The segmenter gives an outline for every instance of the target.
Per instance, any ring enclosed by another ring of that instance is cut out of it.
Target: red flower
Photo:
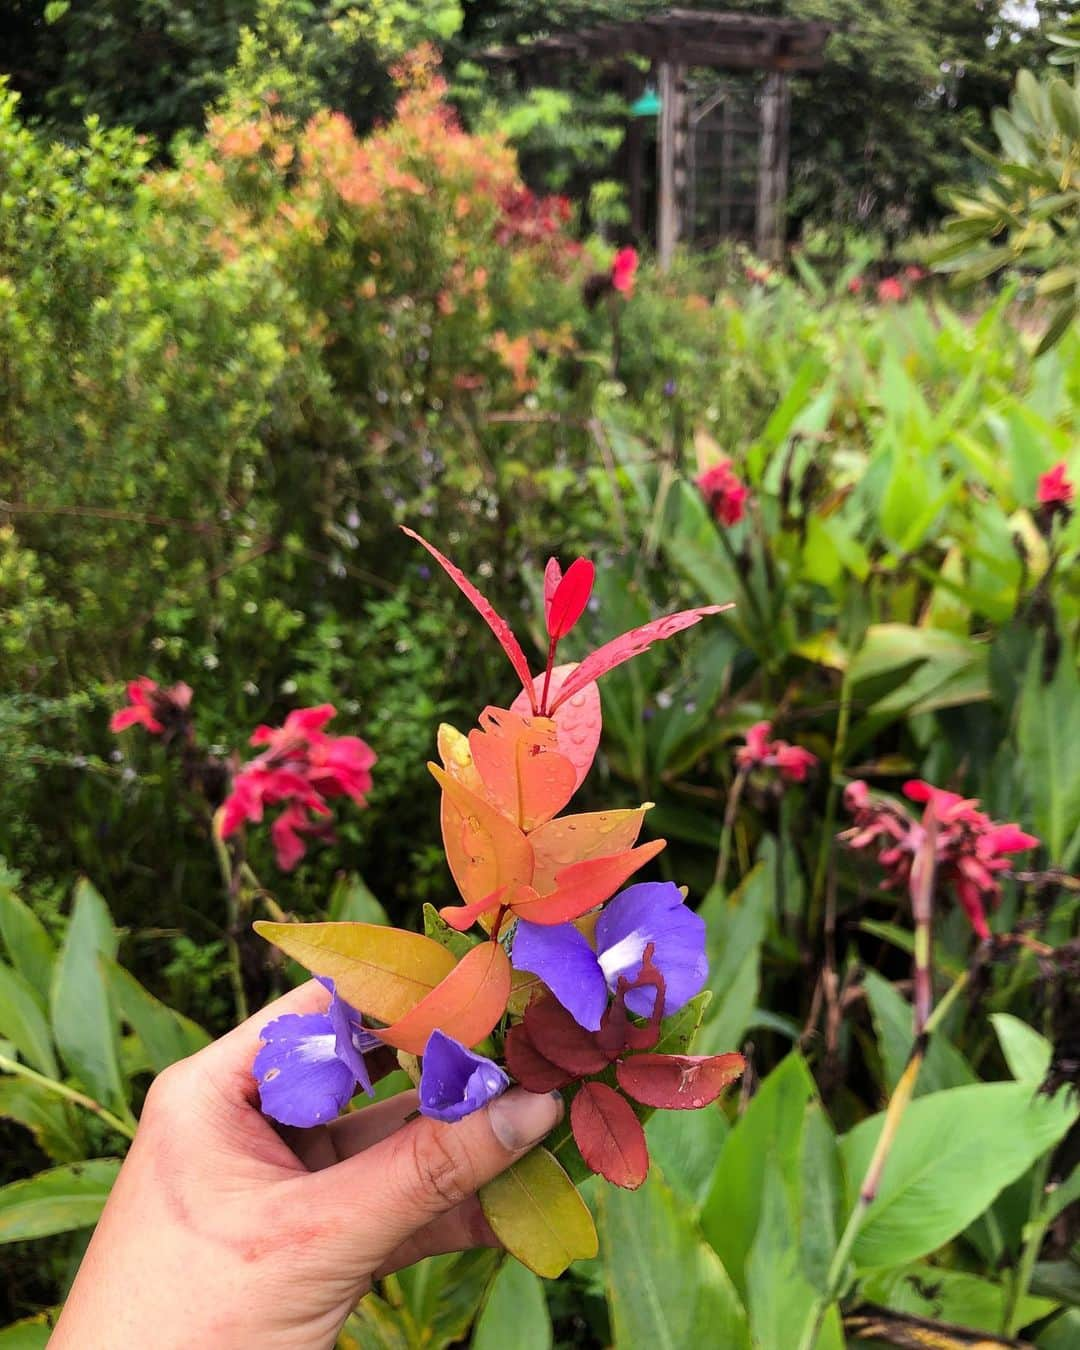
[[[345,795],[362,807],[366,805],[365,795],[372,787],[371,768],[377,760],[374,753],[360,737],[331,737],[322,729],[335,714],[334,706],[326,704],[291,712],[280,729],[260,724],[252,735],[251,744],[269,747],[239,771],[221,811],[221,837],[227,837],[247,822],[261,822],[266,807],[285,803],[285,808],[270,828],[277,861],[282,870],[292,871],[307,850],[301,834],[327,835],[330,823],[313,818],[332,815],[327,799]]]
[[[913,861],[923,845],[931,816],[936,824],[936,857],[938,881],[950,887],[980,939],[990,936],[984,905],[995,905],[1000,899],[1000,883],[996,875],[1010,866],[1006,855],[1036,847],[1040,841],[1014,824],[997,824],[978,809],[977,799],[966,799],[918,779],[904,784],[903,793],[911,800],[925,805],[921,822],[893,804],[872,798],[864,781],[851,782],[845,791],[845,804],[855,817],[855,826],[839,836],[852,849],[878,847],[878,861],[886,871],[885,890],[909,885]]]
[[[926,278],[928,273],[923,267],[913,264],[909,264],[904,269],[903,275],[909,282],[916,283]]]
[[[811,751],[779,739],[771,740],[772,724],[768,721],[761,721],[750,727],[746,733],[745,744],[736,751],[736,762],[739,768],[748,771],[755,767],[767,767],[776,768],[783,779],[790,782],[804,782],[810,769],[817,765],[818,759]]]
[[[611,284],[615,290],[629,297],[633,292],[634,284],[639,261],[637,251],[631,247],[626,247],[618,251],[612,264],[611,273]]]
[[[734,474],[731,459],[724,459],[702,472],[695,481],[714,515],[723,525],[730,526],[737,524],[743,517],[749,490]]]
[[[903,283],[897,277],[886,277],[879,282],[876,289],[877,298],[880,303],[886,303],[902,301],[905,297],[906,293]]]
[[[167,732],[171,738],[187,721],[187,712],[194,692],[186,683],[179,683],[163,691],[155,681],[143,675],[127,683],[126,692],[129,705],[116,711],[110,719],[109,730],[116,733],[135,725],[142,725],[150,734],[159,735]]]
[[[1059,507],[1069,508],[1074,500],[1075,491],[1074,484],[1066,475],[1066,464],[1062,460],[1050,470],[1039,477],[1037,489],[1037,500],[1040,506],[1052,508]]]
[[[860,294],[863,288],[863,280],[861,276],[854,276],[847,282],[847,289],[849,293],[856,296]]]

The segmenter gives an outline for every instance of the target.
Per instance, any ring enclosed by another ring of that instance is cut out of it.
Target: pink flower
[[[267,749],[237,772],[221,813],[221,835],[226,838],[246,822],[261,823],[266,807],[284,804],[285,808],[270,827],[278,866],[291,872],[307,850],[301,834],[327,836],[330,823],[315,818],[332,815],[327,799],[345,795],[362,807],[373,784],[370,771],[377,758],[361,738],[327,736],[322,729],[335,714],[334,706],[327,704],[291,712],[279,729],[260,724],[251,736],[251,745],[265,745]]]
[[[731,459],[724,459],[702,472],[695,481],[706,500],[714,516],[725,526],[735,525],[743,518],[746,501],[749,495],[748,488],[735,476]]]
[[[634,284],[639,261],[637,251],[631,247],[626,247],[617,252],[611,267],[611,284],[615,290],[629,297],[633,292]]]
[[[812,752],[780,739],[771,740],[772,724],[768,721],[761,721],[751,726],[746,732],[745,744],[736,751],[736,763],[740,769],[748,771],[755,767],[765,767],[776,768],[783,779],[790,782],[804,782],[810,769],[817,765],[819,759]]]
[[[185,683],[181,682],[163,691],[155,681],[143,675],[127,683],[126,692],[129,704],[113,713],[109,725],[110,731],[117,733],[135,725],[140,725],[153,735],[168,734],[169,739],[187,724],[187,713],[194,691]]]
[[[909,282],[916,283],[926,278],[928,273],[924,268],[918,265],[910,264],[903,269],[903,275]]]
[[[859,295],[863,288],[863,281],[862,277],[857,275],[851,278],[847,284],[847,289],[849,293],[855,296]]]
[[[905,297],[906,293],[903,283],[896,277],[886,277],[879,282],[876,289],[877,298],[880,303],[888,303],[902,301]]]
[[[1074,483],[1066,476],[1066,464],[1062,460],[1050,470],[1039,477],[1037,489],[1037,500],[1040,506],[1052,508],[1059,507],[1069,508],[1073,501],[1075,493]]]
[[[911,800],[925,805],[921,821],[889,802],[872,798],[864,781],[850,783],[844,793],[845,807],[854,815],[855,825],[839,837],[853,849],[877,848],[878,861],[887,874],[882,888],[889,889],[908,886],[914,860],[923,844],[932,818],[936,827],[935,850],[938,882],[951,888],[979,939],[990,937],[985,908],[1000,901],[1000,882],[997,874],[1011,866],[1006,855],[1036,847],[1040,841],[1014,824],[997,824],[978,809],[977,799],[966,799],[919,779],[904,784],[903,793]]]

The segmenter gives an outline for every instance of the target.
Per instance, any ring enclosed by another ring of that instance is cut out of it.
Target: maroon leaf
[[[591,561],[579,557],[559,580],[546,607],[546,617],[549,636],[556,641],[567,635],[578,621],[586,606],[592,591],[595,577],[595,567]],[[545,592],[551,578],[545,575]]]
[[[583,1084],[573,1100],[570,1113],[572,1133],[583,1159],[588,1166],[614,1184],[627,1189],[636,1189],[645,1181],[649,1166],[649,1157],[643,1128],[630,1104],[613,1089],[605,1084],[593,1081]]]
[[[524,1023],[534,1048],[548,1060],[564,1069],[575,1077],[582,1077],[601,1072],[609,1064],[609,1057],[597,1046],[594,1034],[581,1027],[568,1012],[553,998],[543,998],[532,1003],[525,1012]]]
[[[536,712],[533,690],[533,678],[525,655],[516,637],[508,624],[459,568],[419,534],[405,526],[401,526],[402,530],[426,549],[455,583],[485,621],[510,661],[521,682],[532,704],[532,712]]]
[[[600,1048],[614,1057],[626,1050],[649,1050],[658,1042],[666,991],[665,979],[652,961],[654,946],[651,942],[645,947],[639,972],[632,983],[622,976],[618,979],[615,997],[604,1015],[596,1040]],[[632,1021],[625,1004],[626,995],[632,990],[649,986],[655,991],[651,1014],[644,1026]]]
[[[550,1092],[561,1088],[573,1081],[574,1075],[548,1060],[534,1047],[524,1023],[515,1026],[507,1033],[504,1043],[504,1054],[506,1066],[512,1076],[522,1087],[537,1094]]]
[[[612,669],[648,649],[654,641],[663,640],[695,624],[703,617],[729,609],[732,604],[707,606],[680,612],[654,620],[619,636],[588,655],[569,676],[548,709],[549,716],[574,694]]]
[[[624,1060],[617,1065],[616,1074],[619,1085],[626,1094],[643,1105],[667,1109],[698,1109],[712,1103],[725,1088],[742,1074],[746,1063],[741,1055],[734,1052],[712,1056],[695,1056],[643,1054]]]

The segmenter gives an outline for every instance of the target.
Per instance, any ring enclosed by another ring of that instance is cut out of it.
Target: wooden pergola
[[[491,64],[512,66],[526,83],[545,83],[556,65],[570,62],[618,68],[625,96],[633,100],[648,83],[656,87],[660,101],[657,142],[656,242],[660,266],[669,266],[677,241],[687,236],[689,134],[697,113],[688,97],[687,72],[702,68],[721,72],[765,75],[759,102],[757,182],[753,240],[758,255],[775,259],[782,253],[784,234],[783,210],[788,174],[789,76],[821,70],[825,44],[833,28],[828,24],[713,11],[674,9],[639,19],[609,23],[535,39],[521,45],[490,50],[484,55]],[[630,125],[626,143],[631,212],[636,229],[642,229],[643,135],[638,120]],[[647,77],[630,57],[645,58],[651,65]]]

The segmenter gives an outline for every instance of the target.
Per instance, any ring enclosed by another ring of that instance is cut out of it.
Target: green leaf
[[[114,961],[102,958],[109,991],[120,1017],[132,1028],[145,1050],[148,1062],[154,1073],[159,1073],[173,1063],[194,1053],[211,1042],[209,1035],[193,1021],[169,1008],[151,994],[127,971]]]
[[[854,1245],[853,1258],[860,1270],[912,1261],[937,1249],[973,1221],[1000,1191],[1064,1136],[1080,1109],[1062,1097],[1052,1100],[1034,1096],[1030,1084],[982,1083],[934,1093],[913,1102],[905,1113],[885,1166],[881,1186]],[[857,1125],[840,1143],[852,1199],[866,1171],[883,1124],[881,1113]]]
[[[655,1168],[641,1188],[633,1192],[604,1188],[599,1197],[600,1222],[614,1343],[619,1346],[682,1350],[690,1346],[713,1345],[732,1350],[751,1347],[745,1311],[723,1266]]]
[[[837,1136],[821,1103],[813,1100],[807,1108],[800,1153],[799,1249],[803,1275],[816,1290],[824,1291],[827,1283],[826,1277],[839,1237],[838,1222],[844,1199],[844,1185]]]
[[[864,979],[864,985],[878,1039],[884,1073],[886,1091],[892,1093],[905,1067],[911,1051],[913,1038],[912,1009],[891,984],[875,972],[868,971]],[[973,1083],[977,1078],[962,1055],[940,1031],[932,1036],[916,1087],[916,1096]]]
[[[1030,799],[1034,832],[1044,840],[1052,863],[1063,863],[1066,844],[1080,825],[1080,758],[1074,750],[1080,742],[1080,686],[1070,645],[1063,644],[1051,682],[1043,684],[1044,641],[1040,641],[1032,651],[1020,697],[1017,728],[1018,766]]]
[[[1071,1308],[1065,1311],[1063,1315],[1055,1319],[1039,1336],[1036,1343],[1040,1350],[1074,1350],[1080,1342],[1080,1309]]]
[[[594,1257],[598,1251],[596,1231],[589,1210],[570,1178],[552,1155],[545,1148],[536,1148],[504,1173],[480,1189],[479,1198],[487,1222],[508,1252],[536,1274],[546,1278],[555,1278],[575,1260]]]
[[[549,1350],[553,1343],[553,1332],[544,1289],[538,1277],[513,1258],[509,1256],[503,1263],[490,1289],[473,1332],[470,1350]]]
[[[1046,1209],[1051,1222],[1070,1205],[1080,1198],[1080,1166],[1076,1166],[1069,1176],[1048,1193]]]
[[[0,1077],[0,1117],[14,1121],[30,1131],[39,1147],[56,1163],[75,1161],[84,1156],[85,1147],[80,1128],[71,1108],[55,1094],[39,1083],[14,1076]]]
[[[990,1018],[1010,1072],[1017,1081],[1038,1084],[1045,1078],[1052,1058],[1052,1046],[1048,1040],[1019,1018],[1007,1013],[992,1013]]]
[[[479,939],[466,933],[460,933],[449,926],[430,902],[425,902],[423,908],[424,934],[447,949],[457,958],[462,958]]]
[[[430,1257],[400,1271],[396,1277],[414,1325],[423,1329],[424,1344],[434,1349],[460,1342],[474,1319],[485,1290],[491,1282],[499,1260],[499,1253],[489,1248]]]
[[[730,1130],[726,1117],[718,1104],[692,1111],[656,1111],[648,1122],[646,1133],[650,1156],[682,1202],[696,1211],[707,1194],[715,1164]]]
[[[96,1159],[89,1161],[69,1163],[0,1187],[0,1243],[22,1241],[91,1226],[97,1221],[119,1169],[121,1159]]]
[[[792,1194],[798,1187],[799,1153],[807,1103],[817,1098],[814,1082],[801,1056],[793,1052],[768,1076],[731,1133],[721,1153],[701,1215],[702,1229],[739,1291],[746,1291],[745,1267],[759,1222],[765,1174],[770,1166],[778,1165]]]
[[[113,959],[116,953],[116,938],[108,909],[97,891],[84,879],[76,884],[72,914],[54,975],[52,990],[52,1020],[57,1046],[70,1071],[104,1106],[125,1110],[126,1096],[121,1072],[118,1029],[109,998],[101,957]]]
[[[58,1078],[59,1072],[48,1024],[32,986],[15,970],[0,963],[0,1035],[13,1043],[21,1058],[32,1067],[52,1078]]]
[[[55,959],[55,947],[48,933],[32,911],[0,877],[0,933],[12,965],[34,989],[40,1000],[43,1008],[47,1008],[52,970]]]
[[[331,922],[349,921],[388,926],[389,919],[384,908],[357,873],[351,873],[338,878],[332,890],[326,915]]]
[[[48,1344],[60,1310],[54,1309],[9,1325],[0,1330],[0,1350],[44,1350]]]
[[[990,1333],[999,1333],[1003,1322],[1007,1293],[1006,1286],[977,1275],[922,1263],[917,1263],[899,1268],[872,1273],[859,1282],[860,1298],[895,1311]],[[1021,1302],[1019,1326],[1024,1326],[1051,1313],[1056,1305],[1050,1300],[1028,1296]]]
[[[411,1350],[412,1343],[406,1332],[405,1317],[378,1295],[370,1292],[356,1307],[344,1324],[337,1343],[337,1350]]]

